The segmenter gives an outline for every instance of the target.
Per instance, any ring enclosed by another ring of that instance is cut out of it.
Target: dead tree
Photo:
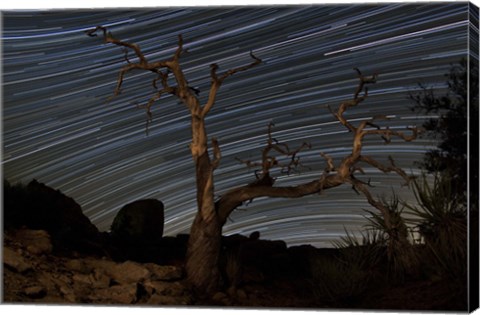
[[[307,195],[318,194],[324,190],[347,184],[352,185],[355,191],[364,195],[370,204],[381,212],[387,225],[391,220],[389,211],[382,202],[373,197],[368,188],[369,183],[356,178],[355,173],[364,173],[360,163],[367,164],[386,173],[391,172],[397,173],[408,182],[409,178],[405,172],[395,165],[391,157],[389,165],[384,165],[370,157],[362,154],[362,142],[365,136],[374,135],[382,137],[387,144],[392,137],[398,137],[406,141],[413,141],[417,135],[417,128],[412,126],[410,135],[392,129],[379,127],[374,121],[389,119],[385,116],[379,116],[360,122],[356,127],[343,116],[349,108],[357,106],[368,97],[368,85],[376,82],[378,75],[364,76],[357,68],[359,83],[353,95],[353,99],[343,103],[335,110],[330,110],[336,119],[351,132],[353,138],[352,151],[338,165],[334,165],[332,158],[325,154],[321,155],[326,161],[326,166],[322,174],[315,180],[295,186],[281,187],[275,185],[275,179],[271,175],[270,170],[275,167],[280,167],[285,172],[289,173],[302,165],[297,154],[311,145],[306,143],[291,151],[287,144],[281,143],[271,137],[271,124],[268,130],[268,142],[262,153],[262,160],[258,163],[247,161],[241,161],[249,166],[261,166],[261,170],[254,181],[243,186],[231,189],[215,201],[214,196],[214,180],[213,173],[220,163],[221,153],[218,140],[211,138],[212,157],[208,152],[208,140],[205,128],[205,118],[215,104],[217,93],[224,80],[238,72],[245,71],[259,65],[262,61],[251,52],[250,56],[253,60],[250,64],[231,69],[221,74],[217,73],[219,67],[215,63],[210,66],[211,83],[208,98],[205,104],[201,104],[195,89],[190,88],[180,65],[180,58],[184,52],[182,35],[178,35],[178,46],[172,58],[167,60],[152,62],[148,61],[138,45],[118,40],[101,25],[87,32],[88,36],[96,36],[97,31],[101,31],[105,42],[114,44],[124,48],[126,64],[119,72],[114,97],[121,93],[124,76],[132,70],[151,71],[159,76],[152,82],[156,92],[144,107],[150,119],[152,105],[165,94],[175,95],[190,111],[192,139],[190,150],[195,164],[198,211],[191,228],[187,254],[186,269],[188,280],[199,292],[210,293],[216,290],[220,282],[220,274],[218,266],[222,228],[230,214],[243,203],[261,197],[299,198]],[[285,164],[280,164],[272,153],[282,154],[291,160]],[[134,52],[139,61],[133,63],[128,57],[129,49]],[[168,79],[171,74],[176,85],[171,86]]]

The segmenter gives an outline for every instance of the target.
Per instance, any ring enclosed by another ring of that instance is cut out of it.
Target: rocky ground
[[[19,229],[5,232],[3,253],[4,271],[3,299],[5,303],[65,304],[132,305],[157,305],[184,306],[189,305],[275,307],[311,307],[315,305],[312,296],[305,293],[305,283],[278,279],[267,284],[261,283],[263,279],[253,279],[240,289],[231,289],[215,293],[209,300],[199,300],[195,298],[185,281],[182,266],[162,265],[154,263],[141,263],[133,261],[116,262],[106,257],[87,256],[77,253],[67,256],[54,254],[49,232],[42,230]]]
[[[183,281],[183,272],[181,268],[176,266],[162,266],[152,263],[141,264],[133,261],[117,262],[104,258],[86,257],[63,257],[52,255],[52,247],[48,233],[42,230],[32,230],[22,229],[10,234],[4,234],[4,249],[3,253],[4,267],[4,302],[11,303],[33,303],[42,304],[46,303],[59,304],[67,303],[74,304],[118,304],[127,305],[134,304],[157,305],[187,305],[193,302],[188,290]]]

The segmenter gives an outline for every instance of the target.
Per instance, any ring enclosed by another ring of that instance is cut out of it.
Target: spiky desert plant
[[[460,201],[459,196],[453,191],[452,182],[448,173],[443,172],[434,174],[429,178],[425,174],[420,178],[413,181],[413,189],[418,206],[408,204],[404,204],[418,219],[415,220],[418,231],[423,237],[427,249],[435,265],[435,269],[440,275],[455,279],[466,275],[467,261],[467,213],[464,204]]]
[[[370,269],[376,267],[380,262],[385,253],[385,247],[386,241],[383,235],[377,231],[371,230],[367,230],[364,232],[360,232],[360,238],[357,237],[352,233],[345,229],[345,236],[340,238],[338,241],[333,241],[333,245],[341,252],[340,259],[350,265],[354,265],[364,269]]]
[[[367,230],[374,231],[379,234],[384,241],[386,249],[388,261],[388,275],[390,279],[398,281],[403,281],[406,275],[416,273],[419,262],[416,252],[409,240],[409,229],[403,216],[404,207],[401,203],[397,195],[393,192],[389,200],[384,197],[382,201],[389,214],[388,218],[381,214],[369,210],[365,210],[369,215],[366,219],[370,222],[367,225]]]

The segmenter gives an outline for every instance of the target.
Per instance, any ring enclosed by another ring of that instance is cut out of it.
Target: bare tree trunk
[[[213,172],[215,168],[216,158],[212,162],[208,153],[207,146],[207,137],[203,120],[193,115],[192,120],[192,139],[191,149],[195,164],[196,172],[197,204],[197,213],[191,228],[186,259],[186,270],[188,281],[196,290],[198,295],[208,295],[218,290],[220,280],[220,273],[218,265],[218,261],[220,253],[222,226],[218,220],[215,209],[214,196]],[[215,148],[216,140],[211,140]]]
[[[218,220],[213,220],[207,223],[198,212],[191,229],[188,247],[186,265],[186,270],[189,283],[196,289],[196,293],[202,295],[207,295],[213,293],[218,289],[221,280],[218,262],[221,246],[221,235],[222,227]]]

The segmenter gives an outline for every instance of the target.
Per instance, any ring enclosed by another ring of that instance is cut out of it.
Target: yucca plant
[[[421,178],[413,180],[413,189],[418,206],[407,204],[404,205],[418,218],[413,220],[416,224],[418,231],[423,237],[427,249],[435,265],[436,272],[440,275],[452,279],[457,279],[466,276],[467,260],[467,214],[465,205],[460,202],[458,197],[453,189],[448,173],[434,173],[430,181],[424,173]]]
[[[333,245],[341,252],[340,259],[348,264],[357,266],[363,269],[371,269],[377,266],[381,261],[385,254],[385,247],[386,241],[382,234],[377,231],[372,230],[368,230],[364,232],[360,232],[361,239],[356,237],[345,229],[345,236],[340,238],[338,241],[333,241]]]
[[[416,273],[419,262],[417,255],[412,245],[409,240],[409,229],[402,215],[405,207],[401,205],[400,201],[397,195],[393,193],[390,199],[383,198],[382,201],[389,214],[388,217],[389,223],[384,215],[368,210],[364,210],[370,215],[366,218],[369,222],[366,228],[380,234],[385,243],[388,261],[388,273],[390,280],[403,281],[406,275]]]

